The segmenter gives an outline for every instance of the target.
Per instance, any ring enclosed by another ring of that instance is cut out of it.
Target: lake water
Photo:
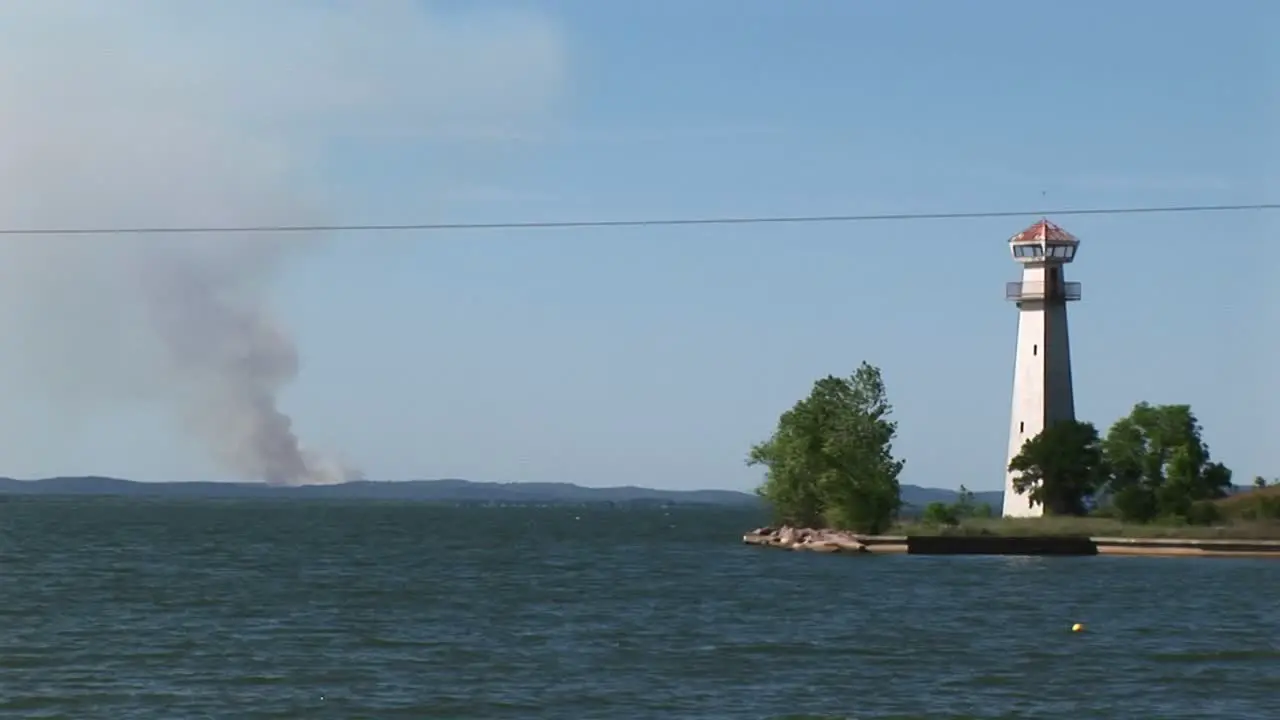
[[[786,553],[741,546],[740,535],[760,519],[749,512],[705,509],[459,508],[365,503],[201,502],[16,498],[0,502],[0,717],[130,720],[192,718],[419,718],[540,720],[931,718],[1249,719],[1273,718],[1280,693],[1280,563],[1274,560],[1147,558],[852,557]]]

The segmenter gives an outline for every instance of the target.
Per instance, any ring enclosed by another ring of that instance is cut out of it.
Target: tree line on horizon
[[[1215,502],[1232,491],[1232,471],[1212,458],[1197,417],[1187,404],[1155,405],[1140,401],[1103,436],[1091,422],[1075,420],[1055,423],[1027,441],[1007,469],[1016,473],[1015,488],[1051,516],[1104,516],[1137,523],[1168,522],[1211,524],[1222,519]],[[782,414],[771,437],[751,447],[746,463],[766,468],[765,480],[756,492],[773,508],[777,521],[798,526],[840,528],[871,534],[882,533],[897,521],[902,507],[899,478],[906,462],[892,453],[898,429],[880,369],[864,361],[849,377],[827,376],[816,381],[808,395]],[[960,503],[926,509],[926,519],[953,523],[965,516],[994,514],[994,509],[976,506],[962,485]],[[1265,487],[1267,482],[1258,477],[1254,486]]]

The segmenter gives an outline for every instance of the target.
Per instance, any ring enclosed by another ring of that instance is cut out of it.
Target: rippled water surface
[[[929,718],[1260,719],[1274,717],[1280,692],[1280,563],[1274,560],[1102,558],[845,557],[783,553],[740,546],[737,539],[757,518],[746,512],[701,509],[467,508],[374,504],[15,499],[0,502],[0,718],[148,718],[463,718],[536,720]],[[1071,634],[1072,622],[1087,623],[1087,632]]]

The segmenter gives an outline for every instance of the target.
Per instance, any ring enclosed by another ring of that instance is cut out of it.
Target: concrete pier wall
[[[869,536],[843,532],[785,528],[762,528],[744,535],[743,540],[746,544],[795,550],[868,554],[1068,556],[1118,555],[1188,557],[1280,557],[1280,540],[1148,538],[1058,536],[939,535],[935,536]]]

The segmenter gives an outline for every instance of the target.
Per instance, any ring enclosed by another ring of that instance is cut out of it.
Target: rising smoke
[[[279,408],[278,394],[298,373],[298,354],[295,342],[271,314],[261,285],[243,282],[247,278],[264,277],[283,249],[260,237],[257,245],[226,245],[220,260],[192,255],[190,247],[175,243],[134,254],[141,308],[161,343],[163,376],[169,378],[168,397],[174,397],[188,427],[206,442],[218,461],[241,477],[259,478],[270,484],[288,485],[328,483],[352,479],[357,473],[317,454],[304,452],[292,427],[292,420]]]
[[[279,401],[280,391],[299,374],[297,344],[272,310],[271,291],[286,263],[316,242],[317,237],[152,235],[148,236],[11,236],[0,238],[0,329],[8,340],[5,368],[40,386],[67,419],[134,401],[161,411],[204,448],[223,471],[239,479],[279,484],[327,483],[349,479],[358,473],[304,449]],[[0,226],[40,228],[304,223],[320,220],[317,199],[300,189],[298,144],[262,113],[224,76],[209,73],[212,56],[171,54],[166,65],[147,55],[160,49],[129,35],[130,10],[115,18],[90,4],[19,5],[10,19],[33,34],[28,40],[14,33],[0,54]],[[102,32],[89,35],[90,45],[51,41],[92,25]]]
[[[325,3],[181,2],[174,0],[7,0],[0,4],[0,228],[326,224],[332,199],[323,189],[325,149],[334,139],[374,142],[465,130],[505,137],[509,121],[536,118],[557,92],[562,70],[561,42],[553,25],[536,16],[513,14],[435,15],[413,0],[334,0]],[[351,478],[354,471],[301,445],[279,394],[299,373],[298,346],[271,304],[277,281],[295,259],[316,247],[320,238],[296,235],[136,236],[0,236],[0,389],[16,387],[29,403],[31,386],[39,386],[59,425],[69,426],[84,416],[109,416],[123,406],[157,408],[236,478],[282,484],[329,482]],[[6,421],[21,426],[20,412],[5,406]],[[6,466],[15,463],[12,440]]]
[[[309,250],[308,239],[256,236],[158,237],[5,238],[0,247],[0,301],[11,338],[18,340],[28,377],[43,382],[70,413],[84,409],[88,404],[135,400],[160,408],[209,451],[217,464],[236,477],[283,485],[333,483],[356,478],[359,474],[331,458],[304,449],[278,402],[279,393],[298,375],[299,363],[297,344],[271,308],[274,280],[290,259]],[[161,192],[134,171],[127,186],[172,208],[191,207],[182,189]],[[253,220],[253,206],[236,204],[234,194],[219,194],[216,205]],[[184,178],[177,172],[178,187],[208,192],[208,178]],[[56,189],[38,188],[47,199]]]

